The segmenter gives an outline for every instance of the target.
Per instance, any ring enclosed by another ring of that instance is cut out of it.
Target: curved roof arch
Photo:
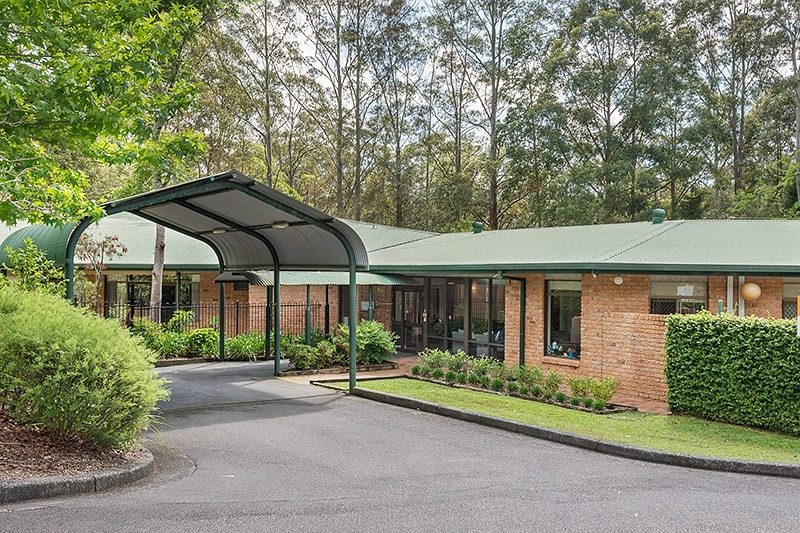
[[[199,239],[209,244],[217,253],[225,270],[255,270],[269,268],[304,270],[348,270],[354,264],[357,269],[368,270],[367,250],[356,232],[347,224],[235,171],[224,173],[107,203],[105,207],[107,214],[129,212],[171,229]]]

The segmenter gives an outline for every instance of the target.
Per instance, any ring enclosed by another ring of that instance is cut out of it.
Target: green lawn
[[[707,421],[687,416],[650,414],[635,411],[608,415],[599,415],[523,399],[445,386],[407,378],[358,381],[358,387],[453,407],[539,426],[597,438],[605,441],[661,450],[706,456],[787,463],[800,463],[800,438],[732,425]],[[342,389],[347,389],[348,382],[338,382]]]

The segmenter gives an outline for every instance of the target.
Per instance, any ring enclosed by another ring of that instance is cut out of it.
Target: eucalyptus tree
[[[360,217],[363,182],[371,166],[370,152],[375,133],[366,127],[378,98],[374,75],[370,70],[369,58],[374,42],[371,36],[375,32],[379,4],[365,0],[293,0],[300,18],[298,23],[299,37],[304,43],[304,72],[297,72],[296,76],[306,76],[314,80],[328,96],[326,104],[316,99],[319,91],[310,91],[310,86],[299,87],[301,92],[292,96],[308,111],[307,116],[313,119],[324,137],[335,172],[336,215]]]
[[[379,191],[373,212],[386,210],[387,205],[393,207],[392,217],[386,221],[397,226],[407,226],[407,213],[415,201],[412,191],[416,189],[414,179],[415,174],[412,162],[417,137],[414,130],[420,110],[418,103],[418,88],[423,81],[424,49],[420,40],[420,24],[414,4],[406,0],[390,0],[380,6],[380,16],[374,37],[374,44],[370,60],[380,98],[376,106],[373,121],[378,143],[383,148],[378,156],[380,168],[376,170],[373,188]]]
[[[433,7],[433,22],[442,37],[441,42],[451,45],[453,50],[464,63],[467,81],[477,109],[475,115],[480,118],[474,124],[482,130],[486,144],[484,172],[488,190],[486,222],[491,228],[499,228],[501,224],[498,205],[499,192],[503,185],[503,156],[499,139],[499,123],[505,111],[505,104],[500,97],[509,56],[507,43],[508,31],[517,19],[525,15],[529,6],[527,0],[438,0]]]
[[[663,26],[658,7],[639,0],[621,2],[614,4],[593,0],[580,0],[572,9],[552,54],[553,67],[560,80],[559,90],[569,111],[567,130],[573,155],[569,178],[588,189],[596,197],[595,213],[596,221],[607,222],[638,219],[647,211],[657,188],[647,151],[652,139],[658,98],[653,98],[663,81],[656,75],[658,58],[654,44],[661,37]]]
[[[767,31],[765,5],[762,0],[678,0],[675,12],[679,27],[689,30],[696,46],[696,62],[703,86],[702,91],[709,119],[717,121],[726,131],[726,144],[707,156],[717,168],[720,176],[731,184],[717,183],[717,189],[720,194],[730,189],[735,194],[744,187],[744,164],[747,153],[744,126],[746,116],[765,86],[770,83],[774,52]]]
[[[506,219],[510,226],[541,227],[561,224],[557,217],[558,204],[575,202],[575,198],[557,191],[556,184],[564,179],[569,161],[569,146],[563,133],[566,129],[566,110],[560,100],[552,74],[547,61],[563,12],[556,6],[541,4],[531,7],[525,16],[520,18],[509,31],[508,42],[510,53],[507,71],[507,82],[501,95],[510,104],[500,128],[500,137],[506,152],[507,166],[507,186],[498,207],[500,217]],[[563,223],[576,222],[572,219]]]
[[[800,0],[765,0],[765,10],[768,15],[769,28],[777,51],[777,57],[776,74],[787,81],[787,88],[792,96],[794,115],[794,153],[791,159],[793,165],[789,172],[794,182],[796,198],[800,199]]]

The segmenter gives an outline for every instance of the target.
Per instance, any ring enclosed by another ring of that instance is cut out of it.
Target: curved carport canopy
[[[280,304],[280,269],[349,271],[350,301],[350,317],[356,318],[356,271],[368,269],[367,249],[354,230],[344,223],[250,178],[236,171],[229,172],[188,182],[108,203],[104,207],[108,215],[129,212],[207,243],[217,254],[221,273],[230,270],[254,270],[269,269],[274,271],[275,303]],[[85,218],[73,231],[68,241],[66,255],[66,276],[68,280],[68,299],[73,298],[74,254],[78,238],[93,221]],[[350,327],[350,387],[355,387],[355,327]],[[275,318],[276,327],[275,374],[279,371],[280,306],[276,305]],[[220,315],[220,351],[224,354],[224,313]],[[220,284],[220,307],[224,305],[224,284]]]

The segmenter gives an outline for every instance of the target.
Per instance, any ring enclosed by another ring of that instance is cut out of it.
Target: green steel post
[[[66,298],[70,303],[74,303],[74,255],[77,243],[81,235],[92,222],[92,219],[83,219],[73,230],[68,239],[67,244],[65,258],[65,264],[66,292]]]
[[[306,285],[306,294],[307,302],[306,300],[305,321],[305,341],[306,345],[311,346],[311,318],[310,295],[310,285]]]
[[[352,391],[356,386],[356,329],[358,320],[356,314],[357,310],[356,301],[356,268],[352,250],[348,245],[347,250],[350,257],[350,274],[349,278],[350,284],[349,288],[350,306],[349,312],[350,318],[349,331],[350,353],[350,370],[349,389]]]
[[[265,360],[268,361],[271,350],[272,317],[272,287],[267,286],[265,317]]]
[[[225,346],[225,283],[219,283],[219,360],[224,362]],[[221,275],[224,270],[221,266],[219,271]]]
[[[276,262],[274,273],[274,286],[275,308],[274,314],[275,316],[275,329],[274,366],[274,375],[278,376],[280,372],[280,351],[281,337],[280,314],[280,269],[278,264]]]

